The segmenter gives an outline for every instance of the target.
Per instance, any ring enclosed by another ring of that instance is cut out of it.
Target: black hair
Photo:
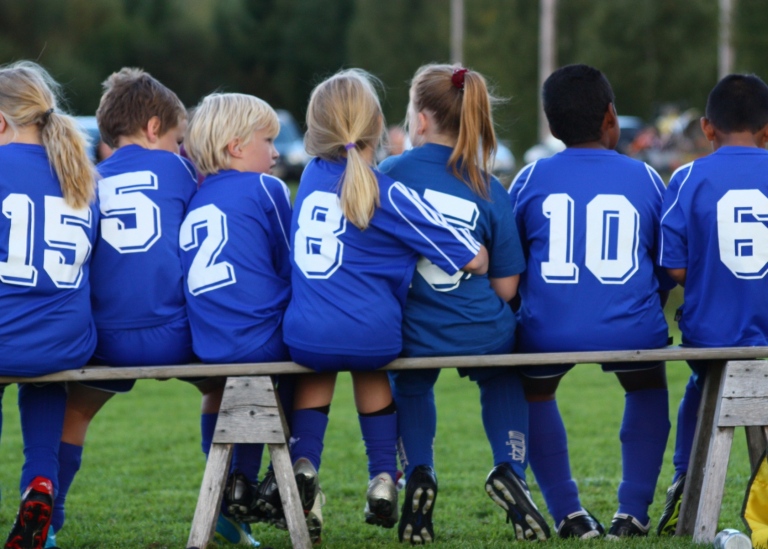
[[[709,94],[706,107],[706,117],[715,128],[725,133],[749,131],[753,133],[757,132],[768,124],[768,85],[756,75],[731,74],[720,80]]]
[[[575,64],[563,67],[552,73],[545,81],[542,90],[542,94],[544,110],[552,132],[568,146],[599,140],[602,135],[601,127],[608,105],[615,102],[615,97],[610,84],[601,71],[583,64]]]

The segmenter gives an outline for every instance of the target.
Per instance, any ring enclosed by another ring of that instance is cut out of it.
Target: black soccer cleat
[[[398,537],[401,542],[409,542],[413,544],[425,544],[434,542],[434,532],[432,520],[432,514],[438,490],[436,475],[432,467],[421,465],[415,468],[405,487],[405,495],[398,527]]]
[[[532,499],[526,483],[515,474],[510,464],[502,463],[494,468],[487,477],[485,485],[486,491],[493,501],[505,510],[507,514],[507,522],[513,522],[517,540],[535,540],[544,541],[550,537],[550,529],[545,519],[541,514]]]
[[[53,500],[53,485],[49,479],[39,476],[33,479],[23,494],[19,511],[14,525],[5,544],[5,549],[44,549],[52,516]]]
[[[557,527],[557,533],[560,538],[575,538],[585,540],[605,536],[605,531],[601,523],[590,513],[586,509],[582,509],[570,514],[564,519],[560,523]]]
[[[287,526],[277,483],[273,470],[268,470],[259,486],[259,490],[256,496],[255,504],[260,514],[264,517],[264,521],[272,524],[279,529],[286,530]]]
[[[611,526],[606,536],[606,539],[613,540],[617,540],[621,538],[632,537],[643,537],[647,536],[651,525],[650,519],[646,525],[641,524],[636,518],[630,515],[621,513],[616,513],[613,518]]]
[[[664,509],[657,527],[657,534],[660,536],[675,536],[685,484],[686,474],[684,473],[668,488],[666,498]]]
[[[237,521],[247,523],[263,522],[266,518],[257,505],[257,498],[259,490],[259,483],[251,483],[246,476],[238,472],[229,475],[225,488],[224,493],[225,508],[229,516],[234,517]]]

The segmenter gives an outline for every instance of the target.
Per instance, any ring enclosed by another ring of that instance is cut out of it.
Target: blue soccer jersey
[[[261,347],[276,334],[282,343],[281,323],[290,295],[290,255],[289,238],[291,211],[287,188],[282,181],[268,175],[226,170],[206,178],[191,202],[180,235],[188,311],[195,353],[205,362],[236,362],[261,361]],[[288,358],[283,356],[273,360]]]
[[[113,155],[97,166],[102,179],[97,183],[101,217],[98,243],[94,250],[93,263],[92,305],[95,322],[99,329],[125,329],[148,328],[181,319],[186,316],[182,269],[178,245],[180,228],[188,204],[196,189],[196,173],[191,163],[180,156],[163,150],[151,150],[135,145],[118,148]]]
[[[664,201],[661,223],[662,234],[659,256],[662,267],[687,269],[682,316],[679,323],[685,345],[705,347],[720,346],[768,346],[768,286],[765,277],[768,272],[768,151],[758,148],[728,146],[682,167],[673,174]]]
[[[64,202],[59,182],[49,163],[43,146],[27,144],[9,144],[0,147],[0,198],[4,215],[0,219],[0,339],[0,375],[39,375],[82,366],[88,361],[96,345],[96,333],[91,314],[89,265],[98,221],[98,211],[95,206],[75,210]]]
[[[515,334],[515,318],[511,309],[491,288],[488,278],[504,278],[522,273],[525,265],[512,209],[505,188],[493,177],[488,199],[477,196],[465,183],[458,179],[446,167],[452,151],[450,147],[429,143],[386,160],[379,166],[382,172],[412,188],[444,216],[451,225],[470,230],[475,239],[486,246],[490,257],[488,274],[480,276],[460,272],[450,275],[424,257],[420,258],[406,302],[403,325],[403,355],[410,356],[481,354],[498,349]]]
[[[675,285],[655,266],[658,238],[658,226],[664,185],[656,172],[645,164],[608,150],[570,148],[552,157],[526,166],[517,176],[510,190],[521,240],[527,259],[527,270],[521,278],[520,291],[522,302],[518,320],[518,349],[527,352],[609,350],[662,347],[667,344],[668,330],[657,291]]]
[[[419,255],[424,255],[451,276],[477,256],[480,246],[466,229],[452,229],[437,211],[420,199],[417,193],[378,171],[380,202],[367,229],[361,231],[342,215],[337,191],[347,161],[336,162],[314,159],[304,171],[296,199],[291,228],[292,242],[292,297],[285,316],[284,337],[289,346],[321,354],[338,354],[359,356],[397,354],[402,350],[401,322],[403,306]]]

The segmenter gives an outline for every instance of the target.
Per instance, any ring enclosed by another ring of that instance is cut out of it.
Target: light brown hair
[[[39,128],[42,144],[46,151],[48,159],[59,181],[65,202],[70,206],[77,209],[84,208],[93,201],[95,194],[95,171],[87,152],[88,142],[74,119],[62,111],[58,103],[59,86],[47,72],[38,64],[27,61],[20,61],[0,68],[0,109],[10,128],[16,130],[21,127],[35,125]]]
[[[372,168],[360,154],[366,149],[375,150],[381,138],[383,129],[383,116],[374,84],[375,78],[365,71],[358,69],[348,69],[338,73],[318,85],[312,92],[306,118],[308,128],[305,140],[307,153],[334,162],[347,156],[347,165],[340,183],[340,198],[341,208],[346,218],[361,230],[367,228],[376,208],[380,203],[378,182]]]
[[[118,137],[123,136],[136,136],[145,128],[151,118],[157,116],[160,122],[159,134],[163,135],[168,131],[178,126],[187,116],[184,106],[175,93],[162,84],[148,73],[138,68],[124,68],[109,76],[102,84],[104,90],[96,115],[99,128],[103,141],[113,149],[118,148]]]
[[[438,132],[457,138],[457,143],[447,163],[455,176],[465,182],[479,197],[488,198],[492,161],[497,145],[492,115],[492,102],[497,101],[489,92],[485,79],[480,73],[470,70],[459,74],[454,78],[454,73],[459,67],[443,64],[428,64],[418,69],[411,83],[410,94],[411,107],[417,112],[428,111],[434,116]]]

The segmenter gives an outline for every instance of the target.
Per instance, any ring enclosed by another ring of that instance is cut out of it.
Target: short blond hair
[[[252,95],[236,93],[215,93],[205,97],[192,113],[185,139],[185,150],[200,172],[205,175],[211,175],[230,167],[231,158],[227,151],[228,144],[238,138],[244,145],[252,138],[255,131],[264,130],[275,138],[279,132],[280,126],[278,117],[274,109],[265,101]]]

